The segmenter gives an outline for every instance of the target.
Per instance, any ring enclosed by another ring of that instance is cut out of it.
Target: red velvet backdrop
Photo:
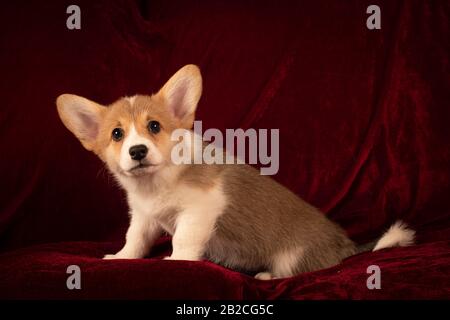
[[[449,260],[450,204],[450,1],[375,1],[381,7],[382,30],[368,30],[366,9],[373,1],[27,1],[26,3],[5,2],[0,9],[0,248],[4,252],[2,263],[9,270],[23,267],[22,262],[33,261],[33,249],[11,250],[41,243],[90,240],[84,243],[123,241],[128,219],[125,199],[96,156],[87,152],[59,120],[54,101],[60,93],[75,93],[106,104],[124,95],[154,93],[178,68],[191,62],[200,66],[204,79],[204,95],[199,103],[198,118],[203,121],[203,128],[280,128],[280,171],[274,178],[322,210],[346,229],[357,242],[365,242],[379,235],[387,225],[399,218],[406,220],[418,231],[418,248],[397,249],[399,263],[394,273],[401,275],[405,255],[417,255],[414,264],[417,272],[406,277],[398,297],[443,297],[446,291],[430,293],[434,284],[424,280],[420,288],[406,283],[420,278],[420,269],[436,265],[433,281],[448,282]],[[319,288],[314,295],[288,282],[289,293],[265,283],[250,294],[215,294],[213,288],[196,297],[327,297]],[[66,27],[66,9],[69,4],[80,5],[82,30],[68,30]],[[72,243],[64,247],[99,257],[121,243],[103,249],[80,250],[83,244]],[[0,277],[0,288],[14,288],[15,278],[3,270]],[[367,297],[364,292],[352,295],[347,289],[333,295],[334,289],[328,289],[329,297]],[[174,297],[168,283],[168,291],[154,297]],[[196,273],[190,264],[176,265]],[[40,297],[33,290],[24,295],[29,297]],[[315,275],[306,275],[300,279],[302,284]],[[46,263],[53,264],[52,254],[46,256]],[[16,281],[17,297],[23,292]],[[365,267],[355,269],[365,277]],[[257,282],[245,278],[251,288]],[[332,279],[328,283],[332,287],[339,283]],[[376,293],[374,297],[386,297],[386,293]],[[347,280],[358,276],[348,273]]]

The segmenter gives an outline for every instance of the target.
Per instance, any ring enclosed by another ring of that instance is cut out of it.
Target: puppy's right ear
[[[92,151],[95,147],[95,142],[99,132],[100,123],[106,108],[101,105],[80,96],[69,94],[63,94],[58,97],[56,102],[59,115],[64,124],[81,142],[85,148]]]

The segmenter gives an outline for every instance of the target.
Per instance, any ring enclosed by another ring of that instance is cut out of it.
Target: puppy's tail
[[[408,246],[414,244],[415,232],[414,230],[408,228],[408,227],[405,223],[401,221],[397,221],[385,232],[381,238],[376,241],[366,244],[362,245],[357,248],[358,253],[366,251],[376,251],[381,249],[401,246],[399,247]]]

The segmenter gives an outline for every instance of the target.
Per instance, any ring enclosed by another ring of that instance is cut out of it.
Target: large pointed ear
[[[64,124],[81,142],[85,148],[92,151],[95,146],[95,142],[99,132],[100,123],[103,113],[106,109],[106,108],[94,102],[82,97],[70,94],[63,94],[58,97],[56,102],[59,115]]]
[[[194,65],[186,65],[175,73],[167,82],[158,93],[157,95],[162,97],[174,117],[184,123],[188,122],[192,125],[196,108],[202,93],[202,79],[200,71],[198,67]]]

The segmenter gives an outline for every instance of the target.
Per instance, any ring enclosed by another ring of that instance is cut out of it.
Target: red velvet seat
[[[151,258],[132,260],[105,261],[100,259],[105,253],[118,248],[118,244],[94,242],[69,242],[35,246],[5,253],[0,256],[0,298],[13,299],[23,298],[28,299],[203,299],[341,299],[444,299],[449,297],[448,278],[450,267],[449,241],[434,242],[407,248],[399,248],[373,253],[364,253],[345,260],[342,264],[332,268],[290,278],[267,281],[256,280],[251,276],[232,271],[209,262],[165,261],[160,258],[162,254],[169,253],[170,239],[165,238],[157,245]],[[81,290],[68,290],[66,286],[67,266],[75,264],[81,268]],[[368,265],[378,265],[381,270],[381,289],[368,290],[366,283],[368,276],[367,269]]]

